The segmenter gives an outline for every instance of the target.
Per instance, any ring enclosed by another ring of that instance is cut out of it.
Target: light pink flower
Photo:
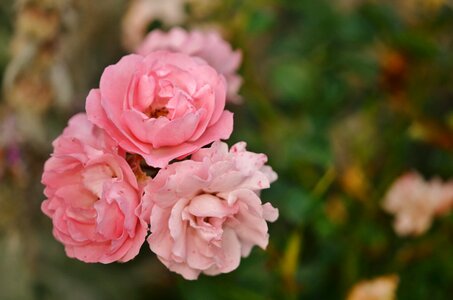
[[[125,262],[135,257],[144,241],[147,233],[147,224],[137,216],[136,209],[140,200],[140,193],[136,178],[123,156],[118,154],[117,144],[100,129],[89,122],[84,114],[78,114],[69,121],[69,125],[59,137],[53,142],[54,152],[45,164],[42,182],[46,187],[44,192],[48,199],[42,203],[42,211],[53,220],[53,233],[56,239],[64,244],[67,255],[85,262],[95,262],[108,263],[116,261]]]
[[[132,54],[124,57],[116,64],[106,68],[100,80],[100,88],[91,91],[87,99],[86,108],[89,120],[102,128],[128,152],[141,155],[152,167],[164,167],[174,158],[183,158],[215,140],[228,138],[232,132],[233,120],[232,113],[225,111],[225,78],[200,59],[183,54],[163,51],[157,51],[145,56]]]
[[[188,32],[181,28],[177,27],[172,29],[167,33],[160,30],[155,30],[149,33],[142,44],[137,49],[137,54],[145,55],[157,50],[165,50],[183,53],[201,58],[220,73],[224,75],[227,81],[227,99],[232,102],[237,102],[241,100],[238,94],[237,94],[242,82],[241,78],[237,73],[241,63],[242,55],[239,50],[233,51],[231,45],[221,37],[219,33],[213,30],[204,32],[204,31],[195,30]]]
[[[427,231],[431,225],[433,218],[438,215],[448,212],[451,208],[453,204],[453,182],[444,183],[438,179],[434,179],[428,182],[423,179],[418,173],[412,172],[402,176],[395,181],[387,193],[384,201],[383,206],[386,211],[395,215],[394,229],[400,235],[420,235]]]
[[[142,202],[143,217],[151,222],[151,236],[147,239],[151,249],[169,269],[180,274],[187,279],[196,279],[201,272],[210,275],[230,272],[239,266],[241,256],[248,256],[254,244],[265,249],[268,243],[268,229],[266,221],[275,221],[278,216],[278,210],[272,207],[270,203],[262,204],[259,195],[259,191],[268,187],[277,177],[270,167],[265,165],[267,158],[264,154],[258,154],[246,151],[244,142],[234,145],[229,152],[226,143],[216,142],[209,148],[203,148],[192,155],[192,159],[173,163],[164,169],[160,170],[156,177],[147,184]]]

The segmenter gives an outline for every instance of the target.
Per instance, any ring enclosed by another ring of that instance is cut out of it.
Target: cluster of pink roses
[[[93,89],[86,99],[86,113],[78,114],[71,119],[68,126],[53,143],[54,152],[45,165],[42,180],[47,198],[42,205],[43,212],[52,219],[54,237],[64,245],[67,255],[86,262],[110,263],[116,261],[124,262],[136,257],[146,238],[151,249],[170,270],[179,273],[187,279],[196,279],[201,272],[211,275],[229,272],[238,267],[241,257],[248,255],[255,244],[265,249],[268,243],[268,230],[266,221],[276,221],[279,212],[268,203],[262,204],[259,191],[268,187],[278,177],[266,163],[267,156],[246,151],[244,142],[237,143],[230,148],[221,139],[228,139],[233,129],[233,114],[225,109],[227,95],[234,99],[241,80],[235,73],[240,63],[240,52],[233,52],[227,43],[212,33],[204,35],[200,32],[187,33],[181,29],[176,29],[167,34],[160,32],[151,33],[137,54],[126,55],[117,64],[107,67],[101,77],[99,89]],[[204,39],[209,50],[203,49]],[[222,64],[215,58],[219,54]]]

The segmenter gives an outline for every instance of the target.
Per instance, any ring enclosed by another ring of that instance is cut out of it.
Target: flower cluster
[[[240,142],[229,148],[222,140],[228,139],[233,130],[233,114],[225,109],[227,94],[236,94],[241,79],[235,73],[241,59],[239,52],[233,52],[228,44],[212,33],[193,32],[188,33],[179,28],[171,31],[167,36],[161,32],[151,33],[137,53],[125,56],[117,64],[107,67],[101,77],[99,87],[91,91],[86,100],[86,112],[73,116],[64,132],[53,142],[54,152],[45,165],[42,180],[47,198],[42,205],[43,212],[52,219],[54,237],[63,244],[68,256],[87,262],[110,263],[116,261],[125,262],[135,257],[146,239],[153,252],[165,266],[187,279],[196,279],[201,272],[210,275],[229,272],[238,267],[241,257],[248,256],[254,245],[265,249],[269,240],[267,221],[274,222],[278,216],[278,211],[268,203],[263,204],[259,193],[277,179],[277,175],[267,164],[267,156],[247,151],[245,142]],[[217,43],[220,50],[214,51]]]

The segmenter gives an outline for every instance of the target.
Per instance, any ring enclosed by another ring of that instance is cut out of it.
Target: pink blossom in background
[[[433,218],[438,215],[448,212],[451,208],[453,204],[453,182],[444,183],[438,179],[434,179],[430,181],[425,181],[418,173],[412,172],[404,175],[397,179],[390,188],[386,195],[383,206],[386,211],[395,215],[394,229],[400,235],[420,235],[427,231],[431,225]]]
[[[118,153],[117,143],[107,136],[104,131],[90,123],[84,114],[78,114],[71,119],[68,126],[61,135],[53,142],[54,152],[45,164],[42,182],[45,186],[45,194],[47,198],[42,204],[42,211],[53,220],[53,233],[56,239],[64,245],[67,255],[85,262],[95,262],[108,263],[116,261],[125,262],[135,257],[144,241],[147,233],[147,224],[138,217],[136,210],[140,200],[140,193],[136,178],[123,156]]]
[[[99,89],[92,90],[87,98],[86,109],[89,120],[106,131],[125,151],[143,156],[147,164],[154,167],[165,167],[171,160],[184,157],[216,140],[229,138],[233,127],[233,114],[224,110],[226,92],[225,79],[201,59],[182,54],[165,51],[157,51],[144,56],[134,54],[123,57],[117,64],[107,67],[101,77]]]
[[[277,177],[270,167],[265,165],[267,158],[264,154],[258,154],[246,151],[244,141],[235,145],[228,152],[228,145],[222,142],[216,142],[209,148],[203,148],[192,155],[191,160],[176,162],[159,171],[158,175],[146,185],[142,203],[143,218],[151,221],[151,236],[147,239],[151,249],[169,269],[180,274],[187,279],[196,279],[201,272],[210,275],[230,272],[239,266],[241,256],[248,256],[253,246],[257,245],[265,250],[268,243],[268,229],[266,221],[275,221],[278,216],[278,210],[272,207],[270,203],[262,204],[259,195],[259,191],[268,187]]]
[[[242,79],[237,73],[241,63],[242,55],[239,50],[234,51],[229,43],[223,39],[219,33],[213,30],[209,31],[203,31],[197,30],[187,31],[179,27],[175,27],[168,32],[157,30],[150,32],[146,37],[143,42],[137,49],[137,54],[145,55],[157,50],[165,50],[184,53],[189,55],[198,57],[203,59],[220,73],[224,75],[227,81],[227,99],[232,102],[238,102],[240,98],[238,91],[242,83]]]

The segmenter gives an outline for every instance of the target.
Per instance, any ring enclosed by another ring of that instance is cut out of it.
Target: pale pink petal
[[[189,113],[182,118],[171,121],[165,125],[160,128],[156,133],[153,139],[153,145],[158,148],[172,146],[176,146],[181,144],[190,139],[193,135],[200,118],[199,113]]]
[[[140,194],[137,180],[118,145],[101,129],[89,122],[86,116],[82,114],[71,119],[68,126],[53,144],[55,148],[52,157],[46,162],[42,179],[48,199],[43,202],[42,211],[52,219],[54,237],[64,245],[67,255],[86,262],[93,262],[110,263],[114,261],[125,261],[133,258],[144,241],[147,230],[147,225],[135,212],[138,206]],[[92,94],[95,104],[97,92],[95,90]]]
[[[215,141],[210,147],[197,150],[189,160],[175,162],[160,170],[156,176],[146,184],[142,201],[142,207],[152,207],[151,216],[151,235],[148,239],[151,248],[168,268],[190,279],[196,279],[201,272],[209,275],[230,272],[239,266],[241,256],[247,256],[255,245],[265,249],[269,240],[267,221],[276,221],[279,212],[268,203],[263,205],[259,196],[259,190],[269,187],[269,178],[261,171],[266,161],[265,156],[248,152],[245,148],[245,143],[236,144],[229,152],[226,143]],[[269,173],[274,172],[268,168]],[[264,184],[259,184],[260,179]]]

